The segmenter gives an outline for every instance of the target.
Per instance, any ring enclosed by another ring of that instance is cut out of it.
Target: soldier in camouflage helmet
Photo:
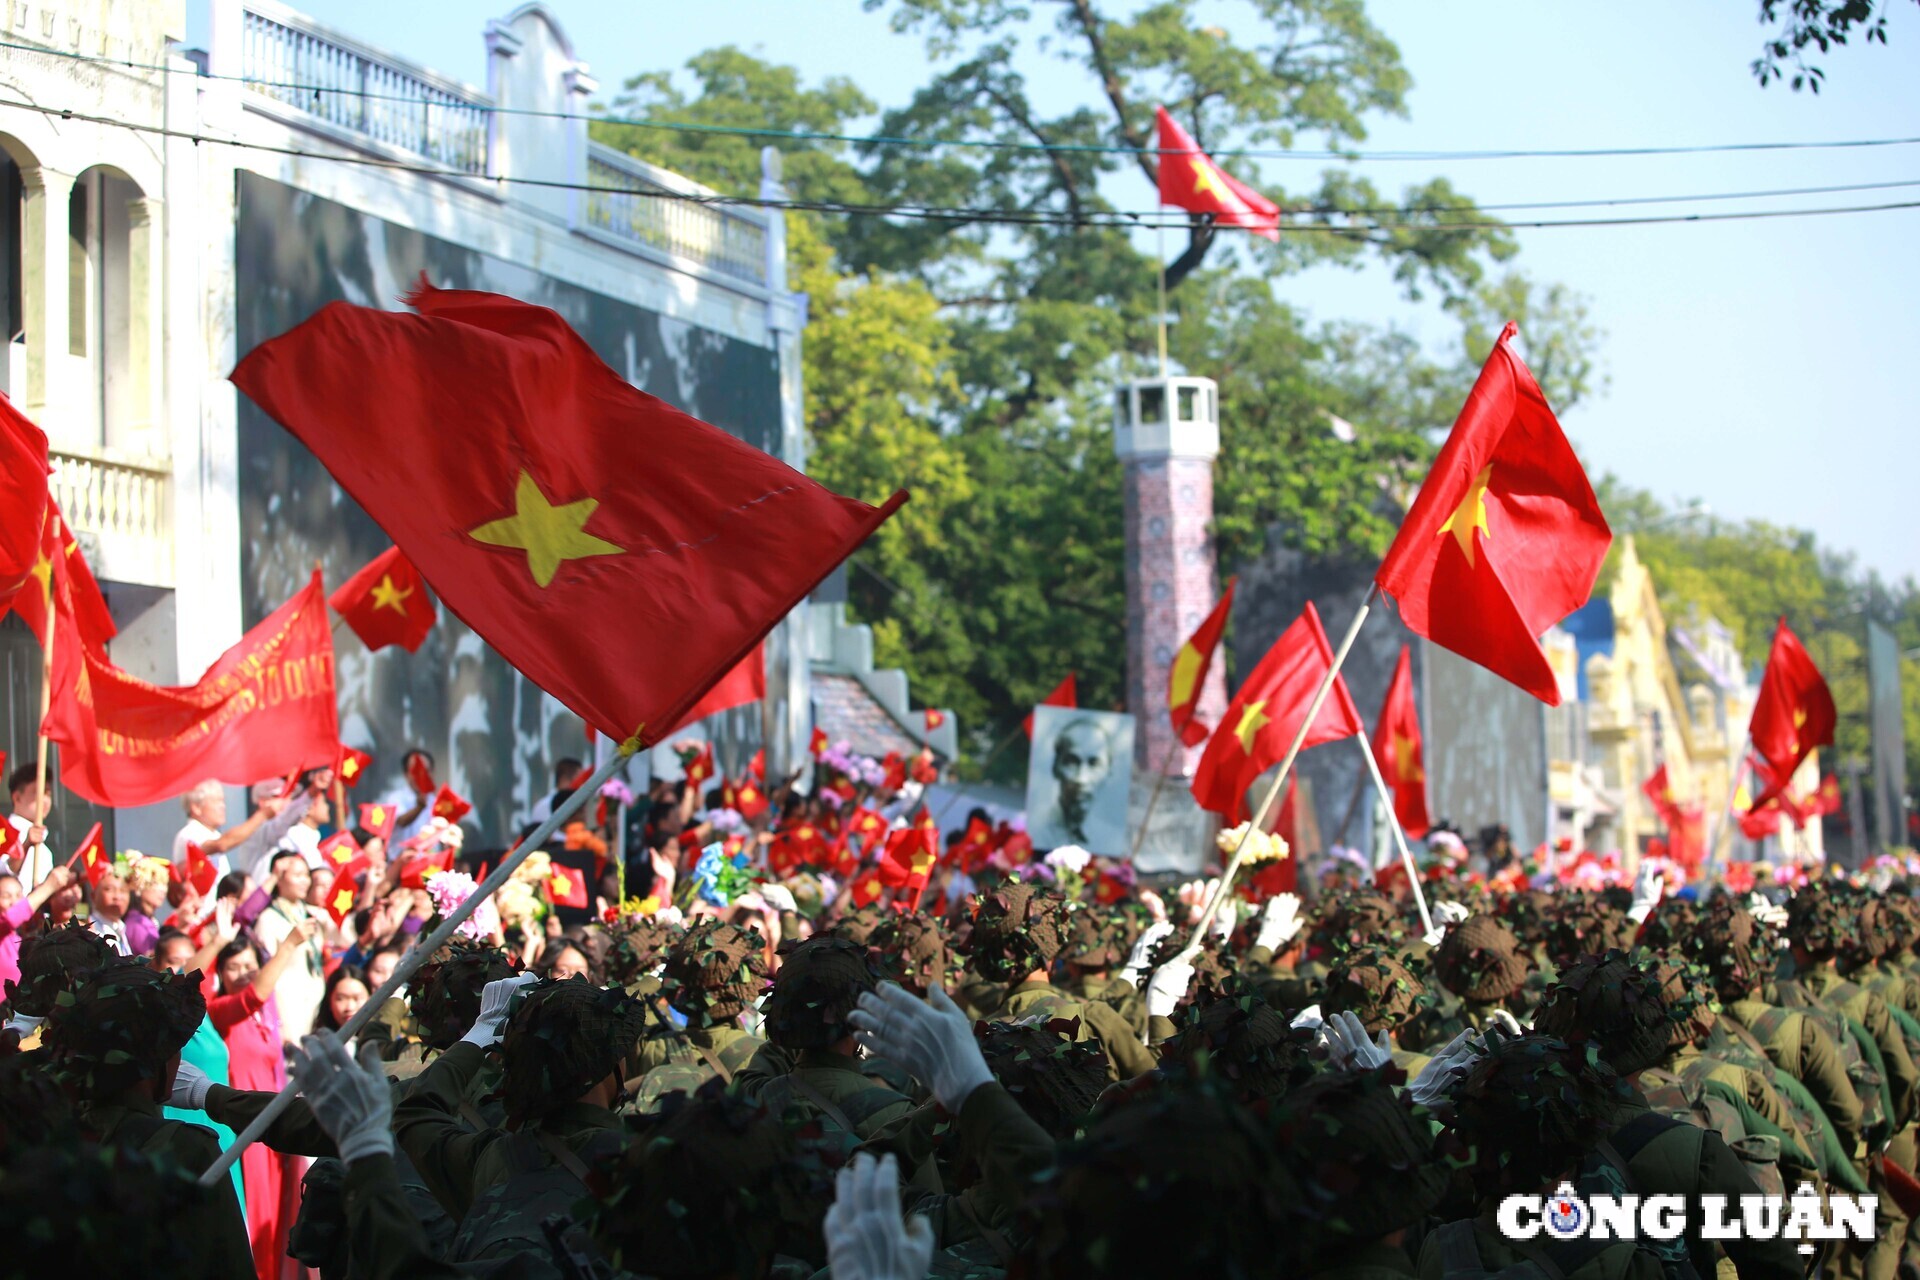
[[[1549,961],[1557,971],[1565,971],[1586,957],[1604,955],[1607,951],[1629,947],[1638,927],[1627,916],[1591,894],[1572,893],[1565,896],[1548,916],[1544,928],[1544,948]]]
[[[1365,947],[1351,951],[1334,961],[1320,992],[1323,1013],[1350,1012],[1356,1016],[1371,1037],[1385,1031],[1393,1048],[1394,1064],[1411,1077],[1427,1064],[1428,1056],[1399,1045],[1399,1030],[1431,1007],[1426,985],[1403,958],[1383,948]]]
[[[38,1024],[49,1015],[59,994],[71,990],[80,975],[119,959],[117,951],[104,937],[91,931],[83,921],[73,920],[64,925],[51,927],[24,940],[19,953],[20,980],[5,982],[7,1002],[17,1028],[23,1032],[28,1049],[38,1044]]]
[[[938,918],[915,912],[895,915],[873,932],[868,943],[884,976],[922,997],[933,988],[945,989],[958,974],[950,933]]]
[[[1303,977],[1324,977],[1327,966],[1341,954],[1357,947],[1370,945],[1391,946],[1404,944],[1410,932],[1405,918],[1389,897],[1370,886],[1362,886],[1338,893],[1323,901],[1309,936],[1309,960],[1298,968]]]
[[[1294,1213],[1305,1263],[1299,1274],[1324,1280],[1413,1274],[1402,1244],[1407,1232],[1435,1209],[1447,1189],[1449,1174],[1435,1154],[1432,1128],[1425,1119],[1416,1119],[1397,1094],[1399,1072],[1364,1070],[1323,1074],[1288,1094],[1276,1109],[1276,1142],[1301,1196]]]
[[[622,917],[608,929],[609,943],[606,961],[607,978],[610,984],[619,986],[638,998],[649,999],[659,988],[659,978],[653,973],[680,932],[679,928],[654,916],[627,915]]]
[[[977,1024],[974,1035],[995,1078],[1034,1121],[1059,1141],[1073,1136],[1108,1084],[1105,1059],[1093,1042],[1076,1039],[1077,1028],[1065,1021],[1046,1024],[993,1022]]]
[[[886,1135],[915,1109],[915,1101],[864,1069],[849,1017],[862,994],[875,990],[882,976],[866,945],[828,933],[782,948],[782,963],[763,1008],[763,1030],[770,1043],[737,1078],[737,1089],[750,1099],[763,1102],[777,1115],[796,1114],[825,1126],[830,1137],[848,1151],[858,1143]],[[913,1165],[927,1153],[910,1141],[902,1157]]]
[[[1181,1078],[1143,1082],[1098,1115],[1082,1139],[1065,1144],[1025,1206],[1027,1240],[1014,1270],[1034,1280],[1069,1280],[1156,1275],[1261,1276],[1290,1274],[1289,1238],[1283,1228],[1300,1192],[1278,1155],[1269,1129],[1217,1082]]]
[[[1050,970],[1067,942],[1068,923],[1065,899],[1059,894],[1032,884],[1013,882],[984,897],[975,915],[969,942],[970,966],[991,980],[1009,985],[993,1016],[1008,1021],[1038,1016],[1045,1021],[1070,1020],[1079,1022],[1081,1039],[1097,1039],[1108,1060],[1110,1080],[1128,1079],[1153,1070],[1155,1060],[1121,1013],[1101,1001],[1080,1001],[1051,985]]]
[[[827,928],[821,931],[822,935],[840,938],[867,946],[875,932],[895,914],[890,908],[877,903],[848,910]]]
[[[76,1102],[79,1124],[104,1145],[167,1161],[195,1178],[212,1165],[221,1151],[212,1130],[163,1117],[161,1108],[173,1095],[182,1049],[205,1017],[205,1002],[197,976],[155,972],[138,959],[116,959],[80,977],[73,990],[59,992],[44,1027],[43,1042],[49,1065]],[[245,1223],[229,1179],[224,1179],[173,1225],[180,1231],[201,1235],[215,1274],[242,1277],[252,1274],[252,1254]]]
[[[1450,928],[1432,956],[1432,972],[1443,988],[1458,1000],[1460,1023],[1478,1030],[1485,1028],[1494,1009],[1506,1007],[1518,994],[1532,967],[1513,932],[1491,915],[1474,915]]]
[[[689,1094],[715,1076],[728,1084],[747,1066],[764,1042],[746,1033],[739,1019],[765,991],[768,979],[761,934],[714,917],[705,917],[675,941],[667,952],[660,995],[687,1020],[684,1029],[656,1024],[638,1047],[632,1072],[639,1085],[632,1106],[642,1112],[656,1110],[663,1096],[674,1091]]]
[[[1532,1035],[1512,1040],[1498,1038],[1449,1091],[1446,1107],[1449,1131],[1466,1150],[1465,1169],[1483,1214],[1479,1218],[1449,1223],[1426,1235],[1421,1248],[1417,1273],[1425,1280],[1457,1275],[1494,1275],[1509,1267],[1531,1266],[1521,1274],[1561,1275],[1568,1280],[1655,1280],[1663,1273],[1659,1261],[1641,1252],[1633,1241],[1555,1240],[1542,1234],[1529,1241],[1510,1240],[1493,1227],[1492,1211],[1509,1195],[1551,1195],[1563,1181],[1582,1185],[1582,1171],[1610,1131],[1612,1116],[1625,1099],[1626,1088],[1592,1045],[1578,1046],[1550,1036]]]
[[[1315,1033],[1307,1028],[1294,1028],[1247,984],[1236,978],[1221,995],[1194,1003],[1184,1014],[1179,1032],[1160,1046],[1162,1069],[1180,1068],[1190,1074],[1206,1074],[1222,1079],[1243,1104],[1281,1096],[1311,1077]]]

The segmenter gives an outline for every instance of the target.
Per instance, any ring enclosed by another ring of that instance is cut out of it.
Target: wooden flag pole
[[[1167,307],[1168,301],[1164,241],[1165,222],[1163,218],[1156,218],[1156,255],[1158,270],[1158,306],[1157,329],[1160,378],[1169,378],[1169,364],[1167,322]]]
[[[46,829],[46,823],[51,814],[51,799],[47,786],[49,739],[46,730],[46,721],[51,711],[52,671],[57,614],[53,601],[52,582],[50,576],[46,596],[46,630],[42,649],[43,667],[36,759],[36,802],[46,810],[37,816],[33,825]],[[31,862],[23,857],[23,868],[31,868]]]
[[[1254,830],[1262,830],[1281,795],[1294,763],[1336,679],[1379,592],[1378,583],[1372,584],[1343,637],[1298,729],[1294,738],[1245,833],[1237,844],[1197,924],[1183,956],[1196,954],[1208,928],[1221,905],[1243,860],[1247,842]]]
[[[1365,760],[1366,769],[1385,807],[1386,816],[1407,873],[1423,927],[1423,937],[1432,936],[1434,925],[1421,885],[1419,872],[1395,809],[1392,795],[1387,788],[1367,736],[1363,733],[1354,735],[1354,740]]]
[[[389,999],[394,998],[427,959],[445,945],[477,908],[507,883],[523,861],[549,839],[640,747],[638,733],[618,748],[582,787],[576,788],[528,838],[520,842],[443,922],[402,957],[391,976],[336,1033],[343,1043],[357,1034]],[[200,1178],[201,1186],[216,1186],[246,1148],[258,1140],[293,1101],[297,1088],[290,1080]]]
[[[1172,745],[1163,758],[1143,816],[1141,826],[1132,846],[1129,861],[1136,861],[1150,827],[1151,819],[1166,781],[1168,771],[1176,756],[1184,747],[1184,743],[1177,730]],[[1187,719],[1191,723],[1191,711]],[[1196,703],[1199,694],[1196,690]]]

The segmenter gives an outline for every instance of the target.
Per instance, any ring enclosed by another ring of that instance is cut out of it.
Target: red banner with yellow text
[[[56,644],[53,703],[44,730],[60,747],[61,780],[72,792],[97,803],[124,807],[173,799],[206,778],[241,786],[303,768],[332,765],[339,747],[333,647],[322,580],[316,572],[309,585],[249,632],[192,686],[164,687],[136,679],[81,643]]]

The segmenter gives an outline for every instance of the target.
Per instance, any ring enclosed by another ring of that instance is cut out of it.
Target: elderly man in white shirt
[[[188,820],[173,839],[172,863],[184,869],[189,844],[197,845],[207,854],[220,875],[224,876],[236,865],[248,870],[253,862],[251,858],[229,857],[235,851],[261,842],[269,851],[305,808],[280,796],[281,781],[276,779],[254,785],[255,810],[246,820],[223,832],[228,813],[224,785],[211,778],[196,785],[181,800]]]
[[[46,843],[45,819],[51,808],[50,794],[43,792],[38,781],[37,761],[27,761],[15,769],[8,779],[11,807],[8,821],[16,833],[7,854],[0,862],[25,885],[38,885],[52,871],[53,859]]]

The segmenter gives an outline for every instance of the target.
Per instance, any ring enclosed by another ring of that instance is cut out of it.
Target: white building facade
[[[0,0],[0,229],[7,241],[5,390],[50,436],[54,492],[86,550],[121,630],[111,656],[131,672],[164,683],[188,682],[304,581],[316,558],[335,585],[388,543],[308,455],[225,380],[245,351],[336,299],[392,309],[422,271],[435,285],[493,290],[557,308],[632,383],[804,468],[799,354],[807,300],[786,290],[784,226],[778,213],[708,202],[697,184],[589,140],[586,109],[598,86],[551,11],[535,2],[487,25],[488,86],[467,86],[266,0],[211,0],[208,50],[183,50],[184,6],[167,0]],[[337,636],[343,738],[377,755],[370,791],[399,784],[400,753],[418,744],[436,755],[440,776],[473,800],[486,843],[505,842],[549,785],[550,761],[584,748],[579,720],[528,684],[446,612],[420,653],[368,653],[344,630]],[[811,722],[803,612],[769,641],[769,695],[760,727],[774,771],[802,760]],[[14,619],[4,624],[6,747],[15,762],[33,755],[39,676],[31,639]],[[178,824],[176,811],[119,814],[118,847],[155,847]],[[64,797],[60,825],[79,831],[96,815]],[[777,165],[771,157],[761,196],[781,196]]]

